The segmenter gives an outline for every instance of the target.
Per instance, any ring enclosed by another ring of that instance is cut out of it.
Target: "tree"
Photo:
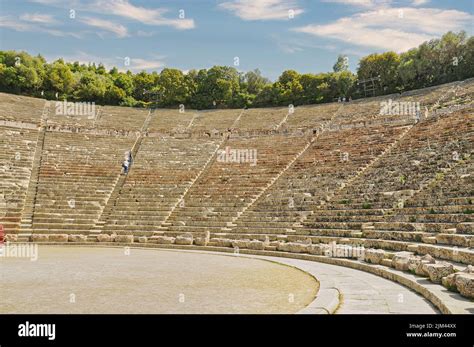
[[[243,81],[241,82],[241,86],[244,85],[244,88],[240,88],[242,89],[246,89],[249,94],[253,94],[255,95],[259,93],[266,85],[270,83],[270,80],[262,76],[262,75],[259,69],[255,69],[255,70],[245,73],[243,77]]]
[[[458,61],[457,71],[459,71],[458,76],[459,79],[465,79],[474,76],[474,36],[471,36],[466,42],[464,46],[460,57]]]
[[[342,72],[332,73],[329,76],[329,80],[332,100],[340,97],[348,99],[352,94],[355,84],[357,77],[349,71],[340,71]]]
[[[240,93],[239,75],[236,69],[232,67],[220,66],[215,66],[208,70],[200,70],[196,76],[197,88],[194,100],[195,100],[194,105],[198,108],[226,107],[232,105],[232,98]]]
[[[267,84],[260,92],[255,98],[254,101],[253,106],[262,107],[264,107],[270,105],[278,105],[280,100],[280,94],[281,92],[277,83],[273,83],[275,84]]]
[[[72,92],[75,82],[74,75],[70,69],[68,65],[66,65],[62,59],[59,59],[49,66],[46,80],[45,81],[45,89],[50,90],[55,93],[56,92],[63,95],[66,98]]]
[[[126,99],[127,94],[124,90],[111,83],[107,85],[106,90],[104,96],[104,101],[106,104],[117,105],[121,104],[125,101],[130,101]]]
[[[166,68],[161,71],[157,82],[158,84],[158,89],[160,97],[159,104],[162,106],[176,106],[185,103],[188,98],[188,90],[187,86],[185,82],[185,77],[181,70],[175,69]]]
[[[277,87],[280,91],[280,96],[278,104],[283,105],[293,104],[294,105],[300,104],[302,100],[302,96],[303,88],[300,82],[300,74],[293,70],[287,70],[282,73],[277,82]]]
[[[401,90],[410,90],[416,88],[420,80],[417,61],[418,57],[418,49],[414,48],[400,55],[400,64],[398,70],[398,74],[400,79],[401,85]]]
[[[156,99],[156,97],[151,93],[156,85],[156,80],[158,76],[155,74],[150,74],[145,71],[142,71],[134,76],[133,82],[134,88],[133,97],[137,100],[142,100],[148,102]]]
[[[457,34],[452,32],[448,32],[442,36],[435,48],[438,52],[438,66],[440,70],[436,79],[436,83],[447,83],[462,78],[463,72],[458,67],[464,58],[463,55],[467,40],[466,32],[462,31]]]
[[[7,51],[5,52],[0,51],[0,62],[1,66],[0,71],[0,79],[1,77],[0,87],[3,90],[12,90],[18,93],[35,93],[42,84],[45,73],[43,66],[44,60],[41,56],[33,57],[24,52]]]
[[[126,94],[127,95],[132,95],[134,91],[134,81],[133,76],[130,72],[124,73],[118,72],[118,71],[113,74],[112,75],[114,85],[119,88],[123,90]]]
[[[337,60],[333,67],[333,71],[336,72],[348,71],[349,69],[349,60],[347,56],[343,55],[339,55]]]
[[[311,74],[307,74],[301,75],[300,80],[301,85],[303,89],[302,96],[303,94],[302,101],[303,104],[309,104],[333,101],[333,94],[330,89],[330,84],[331,74],[322,73],[317,75]]]
[[[107,90],[107,84],[106,79],[104,76],[96,74],[91,71],[87,71],[77,75],[78,81],[75,93],[75,97],[80,100],[94,102],[102,102],[105,98],[105,94]]]
[[[400,87],[398,71],[400,63],[400,58],[398,54],[394,52],[387,52],[380,54],[372,54],[361,59],[359,63],[359,67],[357,73],[358,80],[363,80],[375,77],[380,76],[380,82],[381,88],[377,92],[378,95],[396,92]]]
[[[198,71],[196,70],[190,70],[184,77],[184,82],[186,86],[188,93],[187,97],[186,104],[193,105],[193,100],[195,99],[198,87]]]

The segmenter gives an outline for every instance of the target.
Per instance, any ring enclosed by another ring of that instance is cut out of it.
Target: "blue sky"
[[[236,0],[168,0],[164,1],[126,0],[0,0],[0,50],[24,50],[32,54],[41,54],[49,61],[62,57],[68,61],[101,62],[109,68],[115,66],[122,70],[160,70],[166,66],[184,70],[206,68],[216,65],[233,65],[238,56],[238,70],[246,71],[258,68],[274,81],[283,70],[294,69],[303,73],[314,73],[330,71],[339,53],[348,56],[351,69],[355,71],[359,58],[370,53],[391,50],[402,52],[432,38],[440,37],[444,32],[464,30],[473,35],[474,0]]]

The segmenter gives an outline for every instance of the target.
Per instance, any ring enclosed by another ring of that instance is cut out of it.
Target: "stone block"
[[[454,273],[454,269],[452,265],[448,263],[444,262],[437,262],[439,263],[431,264],[426,264],[422,265],[422,270],[426,273],[427,273],[431,281],[435,283],[440,283],[442,282],[442,278],[451,274]]]
[[[175,238],[174,237],[160,236],[152,236],[149,241],[150,242],[160,244],[174,244],[175,240]]]
[[[111,236],[107,234],[98,234],[97,237],[96,236],[98,242],[111,242]]]
[[[264,250],[265,248],[265,243],[261,241],[255,240],[253,240],[249,242],[248,247],[249,249],[258,250]]]
[[[455,283],[456,287],[460,294],[466,297],[471,299],[474,298],[474,273],[463,273],[456,276],[456,278]]]
[[[124,243],[133,243],[134,241],[134,236],[132,235],[117,235],[115,238],[115,242]]]
[[[249,248],[250,240],[233,240],[232,243],[232,247],[235,248],[243,249],[247,249]]]
[[[380,249],[366,249],[364,255],[364,261],[373,264],[380,264],[381,262],[385,257],[385,251]]]
[[[66,234],[50,234],[49,237],[49,241],[54,242],[68,242],[68,235]]]
[[[85,235],[79,234],[72,234],[68,236],[68,241],[71,242],[86,242],[87,238]]]
[[[31,235],[31,241],[34,242],[48,242],[49,240],[49,235],[45,234],[35,234]]]
[[[185,233],[187,234],[179,235],[177,236],[175,240],[175,244],[180,245],[192,245],[193,243],[193,235],[190,233]]]

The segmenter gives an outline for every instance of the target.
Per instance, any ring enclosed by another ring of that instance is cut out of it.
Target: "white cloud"
[[[195,28],[195,23],[193,19],[187,18],[185,12],[185,18],[179,18],[180,13],[176,12],[173,19],[164,15],[170,12],[167,8],[148,8],[134,5],[128,0],[90,0],[86,2],[75,0],[70,0],[68,4],[61,0],[30,0],[30,1],[60,8],[67,9],[73,8],[85,12],[91,12],[101,14],[109,14],[137,21],[147,25],[156,26],[169,26],[180,30],[191,29]]]
[[[447,10],[431,8],[385,8],[380,10],[374,10],[356,14],[352,16],[341,18],[331,23],[319,25],[315,24],[293,29],[295,31],[309,34],[320,37],[334,39],[359,46],[402,52],[418,45],[425,41],[439,36],[448,31],[458,31],[469,25],[474,20],[474,16],[468,13],[456,10]]]
[[[30,13],[26,13],[20,16],[21,21],[22,20],[28,22],[43,24],[47,25],[52,24],[56,24],[57,22],[53,16],[48,14]]]
[[[420,6],[426,4],[430,2],[430,0],[412,0],[412,4],[415,6]]]
[[[33,27],[31,24],[22,22],[12,18],[13,17],[7,16],[1,16],[0,19],[0,27],[2,27],[12,29],[18,31],[30,31]]]
[[[137,58],[131,58],[130,70],[135,71],[149,70],[153,70],[161,68],[165,66],[164,62],[154,59],[149,60],[145,59]]]
[[[100,9],[100,12],[111,14],[138,21],[144,24],[158,26],[170,26],[179,29],[191,29],[195,27],[194,21],[193,19],[179,18],[176,12],[176,19],[165,18],[164,15],[168,10],[161,8],[152,9],[136,6],[132,4],[127,0],[98,0],[89,9],[95,8],[95,10]]]
[[[89,17],[80,17],[79,21],[87,25],[105,30],[113,33],[118,37],[122,38],[128,36],[128,32],[126,27],[120,24],[115,23],[111,21],[105,20],[99,18]]]
[[[298,7],[297,1],[293,0],[234,0],[225,2],[219,4],[219,7],[232,12],[241,19],[249,21],[254,20],[286,20],[290,19],[290,11],[295,17],[305,11]]]
[[[0,27],[11,29],[16,31],[25,32],[40,32],[49,34],[53,36],[62,37],[70,36],[72,37],[79,38],[82,36],[78,33],[73,32],[69,32],[62,30],[58,30],[49,28],[45,28],[40,25],[43,24],[33,21],[28,22],[11,16],[0,16]]]
[[[30,0],[30,2],[39,3],[39,4],[48,5],[52,5],[57,4],[61,2],[60,0]]]
[[[393,3],[393,0],[322,0],[323,2],[332,3],[339,3],[344,5],[353,6],[364,8],[380,8],[385,7]],[[409,0],[413,6],[418,6],[423,5],[428,3],[432,0]]]
[[[289,45],[279,44],[278,47],[281,51],[285,53],[292,54],[298,52],[303,51],[303,48],[295,45],[293,46]]]
[[[271,40],[275,43],[279,50],[287,54],[291,54],[306,50],[307,48],[314,49],[335,50],[336,46],[328,44],[324,45],[325,44],[317,44],[312,40],[305,38],[294,38],[296,37],[282,39],[279,35],[271,35]]]
[[[339,3],[345,5],[353,6],[366,7],[374,7],[378,5],[382,5],[391,1],[392,0],[323,0],[323,2],[332,3]]]

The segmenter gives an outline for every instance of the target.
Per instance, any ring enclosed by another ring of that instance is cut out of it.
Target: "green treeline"
[[[301,74],[293,70],[284,71],[276,82],[272,83],[257,70],[245,73],[239,72],[233,67],[215,66],[209,69],[192,70],[185,74],[178,69],[166,68],[159,72],[119,72],[117,68],[107,71],[103,65],[71,63],[60,60],[49,63],[40,55],[34,57],[25,52],[0,51],[0,91],[25,95],[72,101],[92,101],[101,104],[143,107],[174,107],[182,104],[195,109],[258,107],[297,105],[331,102],[342,97],[355,99],[367,96],[388,94],[426,87],[463,79],[474,77],[474,37],[462,32],[458,33],[448,32],[440,39],[432,40],[401,54],[390,52],[369,55],[360,59],[356,75],[349,70],[347,58],[340,55],[331,72],[314,74]]]

